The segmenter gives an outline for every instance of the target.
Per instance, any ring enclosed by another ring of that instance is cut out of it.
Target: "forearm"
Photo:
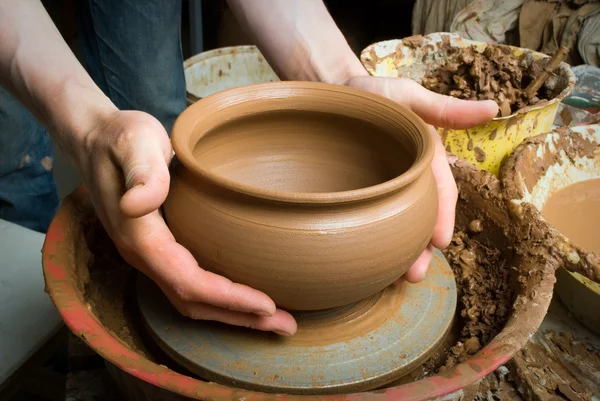
[[[100,117],[117,109],[95,84],[70,50],[40,2],[36,0],[5,0],[0,3],[0,83],[18,98],[49,131],[71,157],[74,153],[76,147],[83,144],[85,134],[91,130]]]
[[[344,84],[353,76],[368,74],[349,46],[343,35],[331,17],[322,0],[228,0],[229,5],[241,25],[264,55],[281,79],[290,80],[305,80]]]

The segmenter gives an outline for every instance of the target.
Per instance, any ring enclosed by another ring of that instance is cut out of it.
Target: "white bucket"
[[[278,77],[259,51],[255,46],[236,46],[216,49],[198,54],[184,61],[184,68],[186,84],[187,100],[188,106],[196,101],[209,95],[230,88],[257,83],[279,81]]]

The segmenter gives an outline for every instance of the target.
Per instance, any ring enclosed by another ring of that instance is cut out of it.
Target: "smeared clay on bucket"
[[[414,114],[391,100],[346,87],[318,83],[296,82],[279,82],[230,89],[201,100],[184,111],[174,125],[172,139],[178,162],[173,166],[170,192],[164,205],[165,218],[176,240],[193,254],[201,267],[266,293],[284,310],[315,310],[341,307],[379,292],[402,276],[423,251],[431,239],[437,213],[437,191],[430,165],[433,155],[433,141],[424,123]]]
[[[600,258],[593,250],[582,248],[576,239],[571,239],[541,216],[549,197],[557,191],[583,181],[600,178],[600,158],[598,154],[600,132],[580,127],[578,133],[565,127],[554,132],[537,136],[526,140],[507,161],[501,172],[501,177],[509,203],[516,215],[535,223],[531,228],[531,235],[540,236],[542,231],[546,233],[547,246],[552,247],[561,255],[567,269],[580,274],[596,282],[600,282]]]
[[[515,250],[511,246],[513,233],[506,230],[510,223],[510,218],[502,199],[499,183],[496,178],[483,171],[475,172],[472,167],[465,162],[456,159],[453,165],[453,172],[457,180],[461,202],[458,203],[455,233],[450,245],[444,252],[453,269],[457,282],[459,301],[459,313],[464,322],[460,332],[458,343],[448,350],[442,371],[464,361],[470,356],[475,354],[502,330],[512,310],[515,294],[515,273],[511,268],[517,257]]]

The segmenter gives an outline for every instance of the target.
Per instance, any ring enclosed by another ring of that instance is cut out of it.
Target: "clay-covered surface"
[[[518,98],[517,93],[529,82],[521,76],[520,88],[518,88],[519,72],[513,61],[498,64],[496,60],[483,67],[486,49],[510,49],[511,53],[525,69],[535,68],[550,58],[546,55],[522,48],[493,46],[483,42],[471,41],[454,34],[434,33],[426,36],[391,40],[371,44],[361,54],[361,61],[370,74],[379,77],[403,77],[422,83],[424,76],[435,77],[441,83],[452,77],[452,88],[438,87],[439,92],[456,91],[457,97],[496,98],[501,107],[504,99]],[[504,114],[500,109],[499,116],[484,124],[466,129],[437,128],[446,150],[497,176],[502,162],[525,138],[550,131],[560,102],[568,95],[575,85],[575,76],[567,64],[561,63],[559,67],[538,91],[539,103],[522,107],[514,102],[514,108],[508,103],[504,103]],[[473,54],[473,60],[467,59],[471,64],[468,69],[452,61],[462,52]],[[443,72],[456,67],[463,70],[462,76]],[[481,55],[477,58],[482,63],[475,62],[475,52]]]
[[[468,285],[459,292],[460,340],[451,347],[450,353],[444,351],[446,366],[440,373],[431,375],[431,370],[420,369],[426,378],[370,393],[327,396],[327,399],[352,400],[367,397],[373,400],[423,400],[452,394],[451,398],[460,398],[466,394],[462,389],[476,382],[507,362],[525,344],[541,323],[549,304],[558,260],[529,236],[527,228],[512,217],[504,203],[499,182],[489,174],[458,160],[452,160],[452,166],[460,191],[455,241],[448,254],[460,286]],[[198,380],[162,356],[140,333],[134,306],[131,302],[133,269],[122,262],[97,221],[84,190],[81,189],[65,200],[49,231],[43,251],[43,262],[48,291],[68,326],[82,339],[109,362],[114,375],[119,379],[131,400],[148,399],[154,385],[164,389],[154,392],[162,399],[198,399],[227,400],[244,398],[261,399],[324,399],[319,396],[289,396],[252,392]],[[491,310],[492,304],[507,305],[507,299],[501,293],[506,287],[513,291],[509,312]],[[491,273],[471,272],[470,267],[492,269]],[[493,293],[485,294],[476,287],[484,285]],[[486,276],[497,282],[484,284]],[[489,263],[488,252],[492,257],[493,263]]]
[[[293,394],[338,394],[376,389],[406,375],[427,360],[438,350],[444,350],[455,343],[445,344],[452,326],[457,303],[456,285],[453,272],[441,253],[436,250],[426,278],[416,285],[403,282],[394,283],[375,295],[350,305],[336,309],[294,313],[299,328],[294,336],[283,337],[270,333],[235,327],[216,322],[194,321],[181,316],[150,279],[139,274],[137,282],[137,299],[145,330],[174,361],[204,379],[252,390]]]
[[[468,40],[452,33],[435,33],[425,36],[419,35],[407,38],[374,43],[361,52],[361,60],[368,71],[374,76],[393,76],[410,78],[436,92],[466,99],[494,99],[505,112],[500,111],[498,118],[516,114],[522,114],[534,108],[541,108],[550,103],[557,103],[571,91],[575,83],[574,75],[566,63],[561,63],[555,74],[550,77],[539,91],[537,97],[530,98],[521,95],[521,91],[543,68],[549,57],[529,50]]]
[[[548,198],[555,192],[572,184],[587,180],[600,178],[600,155],[598,151],[600,142],[600,126],[587,127],[565,128],[528,139],[520,145],[506,162],[501,171],[501,180],[510,206],[517,218],[529,228],[530,236],[550,249],[562,259],[566,268],[596,282],[600,282],[600,256],[582,249],[545,221],[541,213]]]
[[[567,400],[572,401],[595,401],[600,393],[600,336],[595,334],[578,322],[561,301],[556,296],[552,302],[547,315],[537,333],[533,335],[531,340],[523,349],[519,351],[507,366],[511,373],[511,380],[520,391],[524,400],[547,401]]]
[[[573,335],[548,330],[538,333],[533,337],[531,342],[518,352],[511,363],[511,367],[516,371],[516,382],[522,385],[526,390],[524,395],[526,399],[584,401],[592,401],[592,397],[600,394],[600,349],[584,341],[577,341]]]

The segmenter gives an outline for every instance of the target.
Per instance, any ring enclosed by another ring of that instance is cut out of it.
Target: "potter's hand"
[[[162,125],[150,115],[141,112],[116,110],[103,119],[86,137],[83,148],[78,153],[75,158],[99,217],[124,258],[131,264],[155,281],[173,304],[182,314],[195,319],[214,320],[230,324],[286,334],[295,334],[296,324],[291,315],[276,308],[274,302],[263,293],[201,269],[188,251],[177,243],[158,211],[169,190],[169,178],[168,164],[172,156],[170,141]]]
[[[65,42],[40,1],[4,0],[0,3],[0,85],[10,91],[46,127],[65,153],[78,167],[101,221],[127,260],[157,282],[169,298],[182,313],[195,318],[216,320],[266,330],[294,333],[296,328],[293,318],[285,312],[276,311],[274,303],[264,294],[201,270],[188,252],[177,244],[157,210],[168,193],[169,179],[167,164],[171,157],[170,142],[161,124],[149,115],[139,112],[120,112],[94,82]]]
[[[346,85],[387,97],[402,104],[410,109],[418,115],[427,123],[438,127],[460,129],[469,128],[490,121],[498,113],[498,105],[493,101],[466,101],[437,94],[427,90],[412,80],[401,78],[381,78],[362,75],[351,78]],[[446,157],[446,153],[440,138],[432,126],[430,127],[436,144],[435,155],[432,164],[432,169],[436,180],[439,197],[439,211],[432,239],[428,247],[404,276],[407,281],[414,282],[421,281],[425,276],[427,269],[432,258],[433,247],[442,249],[449,245],[453,234],[456,204],[457,200],[457,188]]]

